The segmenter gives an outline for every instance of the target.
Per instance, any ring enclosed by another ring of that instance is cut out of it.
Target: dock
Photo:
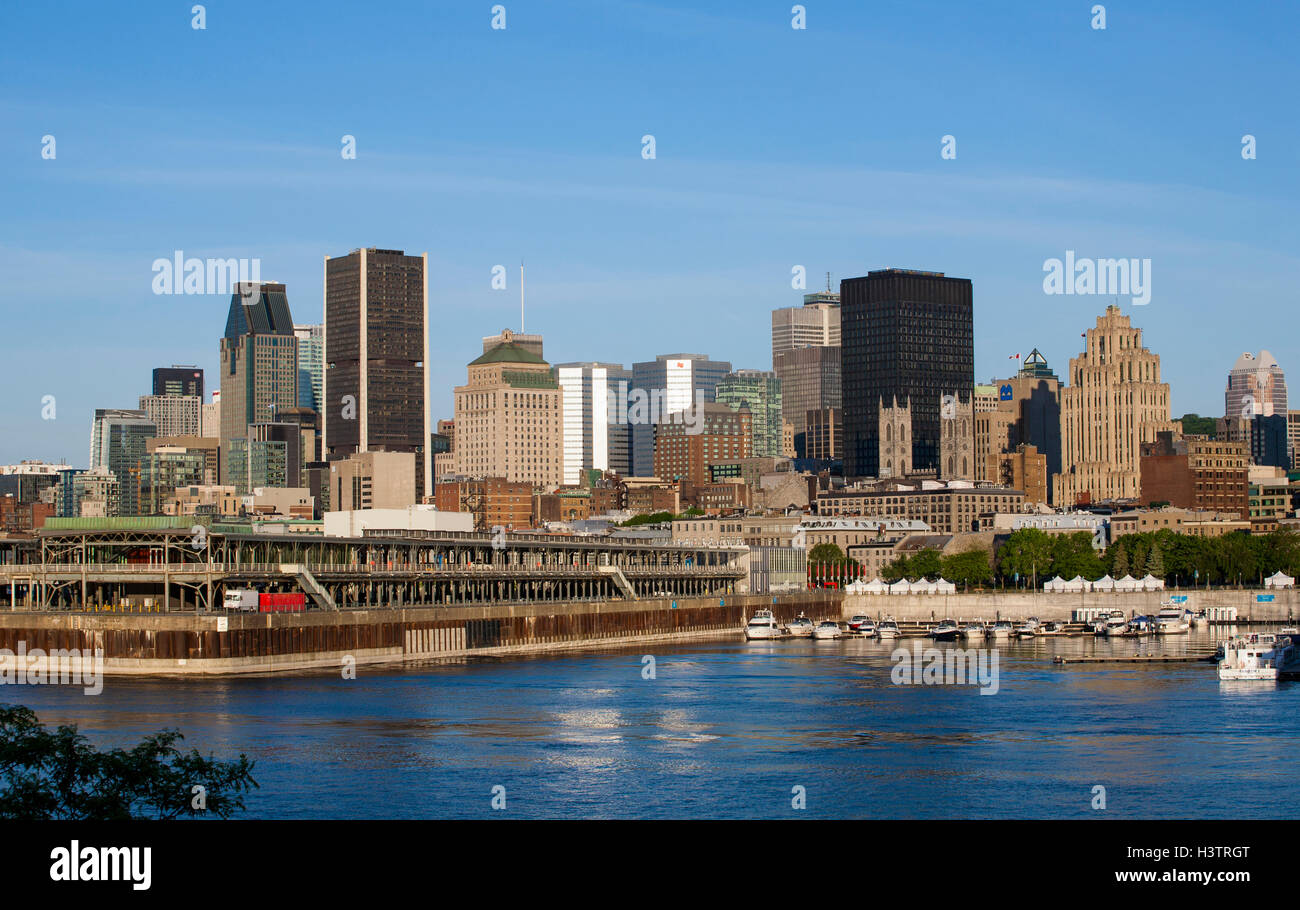
[[[1205,662],[1211,660],[1216,656],[1214,651],[1206,651],[1201,653],[1178,655],[1162,655],[1146,656],[1142,655],[1124,656],[1099,656],[1071,657],[1057,656],[1053,658],[1053,662],[1058,665],[1075,664],[1137,663],[1168,663],[1191,662]]]

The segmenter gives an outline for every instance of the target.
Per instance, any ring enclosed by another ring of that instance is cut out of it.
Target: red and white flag
[[[1021,353],[1016,353],[1012,355],[1009,355],[1009,359],[1021,360]]]

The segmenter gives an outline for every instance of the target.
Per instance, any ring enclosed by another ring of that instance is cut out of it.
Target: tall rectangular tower
[[[949,419],[973,405],[973,314],[971,280],[947,277],[941,273],[887,268],[841,282],[842,379],[844,468],[847,477],[870,477],[949,473],[941,462],[945,402],[949,403]],[[906,433],[903,449],[894,437],[900,429]],[[882,460],[882,446],[899,454]],[[909,426],[898,426],[898,421],[905,418]]]
[[[220,434],[223,477],[233,477],[230,461],[234,440],[248,440],[249,424],[274,422],[278,410],[297,407],[297,343],[284,284],[275,283],[240,283],[232,296],[225,333],[220,341]]]
[[[324,454],[328,460],[366,451],[415,452],[417,489],[424,494],[432,493],[432,470],[428,441],[432,432],[428,384],[428,306],[427,255],[409,256],[401,250],[362,248],[341,256],[324,259],[324,335],[326,364],[322,405]]]
[[[655,425],[673,413],[679,413],[694,408],[699,401],[714,403],[717,384],[733,369],[729,361],[711,361],[707,355],[683,354],[658,355],[654,361],[633,363],[633,376],[628,407],[628,420],[631,425],[632,445],[631,473],[635,476],[652,476],[654,469],[654,451]]]
[[[1178,429],[1170,419],[1170,386],[1160,381],[1160,358],[1142,345],[1142,332],[1112,304],[1086,334],[1085,351],[1069,362],[1068,386],[1061,389],[1062,472],[1052,480],[1052,505],[1069,507],[1104,500],[1131,500],[1139,498],[1141,490],[1140,463],[1142,444],[1156,443],[1159,433]]]
[[[583,470],[593,469],[613,472],[625,477],[630,470],[629,457],[630,427],[617,418],[625,409],[621,407],[620,391],[630,384],[633,373],[621,365],[595,362],[557,364],[553,369],[561,391],[562,427],[564,452],[563,465],[563,484],[579,485]]]

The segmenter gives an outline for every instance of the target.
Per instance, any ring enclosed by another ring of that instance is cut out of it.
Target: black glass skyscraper
[[[842,377],[844,469],[848,477],[880,477],[880,407],[911,406],[912,469],[913,473],[937,472],[940,465],[942,396],[953,393],[964,406],[972,401],[974,379],[972,285],[969,279],[946,277],[941,273],[888,268],[841,282]]]

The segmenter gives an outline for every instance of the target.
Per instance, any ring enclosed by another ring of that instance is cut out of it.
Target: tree
[[[1116,579],[1122,578],[1127,575],[1131,575],[1131,569],[1127,553],[1127,549],[1123,542],[1123,538],[1115,542],[1110,549],[1114,551],[1111,574]]]
[[[820,543],[811,548],[807,557],[807,562],[811,564],[840,564],[848,561],[843,551],[835,543]]]
[[[1146,573],[1158,578],[1164,578],[1166,574],[1165,562],[1160,542],[1157,540],[1153,545],[1149,554],[1146,565]]]
[[[1035,575],[1041,578],[1051,577],[1053,565],[1051,536],[1037,528],[1022,528],[1012,533],[998,551],[998,569],[1003,578],[1012,579],[1017,572],[1022,579],[1032,579]]]
[[[1083,531],[1058,535],[1052,541],[1053,573],[1067,579],[1079,576],[1090,580],[1098,578],[1105,573],[1105,568],[1092,545],[1093,536],[1088,532]]]
[[[941,555],[939,550],[932,548],[923,548],[915,553],[908,561],[907,566],[908,570],[907,577],[912,580],[916,580],[931,576],[938,576],[941,572]]]
[[[985,583],[992,578],[988,552],[980,547],[966,551],[943,556],[941,560],[941,573],[943,577],[957,584],[966,585],[976,585]]]
[[[201,755],[196,749],[185,755],[173,745],[184,737],[176,730],[165,730],[147,737],[133,749],[97,751],[73,724],[47,730],[31,709],[21,706],[0,706],[0,818],[32,820],[128,820],[210,816],[224,819],[244,809],[243,795],[257,785],[251,774],[253,763],[242,753],[236,761],[225,762]],[[201,801],[194,787],[202,787]]]

